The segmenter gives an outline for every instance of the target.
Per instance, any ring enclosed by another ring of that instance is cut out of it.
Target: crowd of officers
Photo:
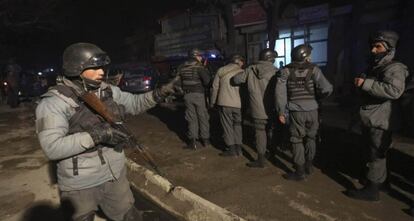
[[[133,94],[121,91],[118,87],[104,82],[106,68],[110,63],[110,57],[96,45],[88,43],[75,43],[66,48],[63,54],[63,75],[58,80],[57,85],[52,87],[43,95],[36,108],[36,131],[42,148],[47,157],[57,163],[57,177],[62,202],[71,203],[73,210],[72,219],[76,221],[92,221],[99,207],[109,219],[117,221],[142,220],[143,213],[134,207],[134,199],[126,175],[124,151],[118,147],[129,137],[114,127],[82,98],[85,93],[93,94],[103,103],[104,109],[110,112],[118,123],[122,123],[125,114],[138,114],[154,106],[176,92],[177,82],[184,93],[185,117],[188,123],[188,149],[198,149],[200,144],[205,147],[210,146],[209,107],[218,107],[226,148],[220,155],[239,157],[242,153],[242,99],[240,95],[240,87],[246,87],[250,112],[255,131],[255,144],[258,157],[246,166],[262,169],[265,165],[265,155],[271,133],[271,125],[276,122],[287,127],[293,154],[294,171],[283,175],[287,180],[300,181],[312,173],[312,164],[316,149],[315,139],[319,125],[318,115],[319,101],[332,93],[333,88],[321,71],[310,59],[312,48],[308,45],[299,45],[292,50],[292,62],[279,71],[274,65],[277,54],[274,50],[265,49],[260,52],[259,61],[244,68],[245,60],[241,55],[233,55],[230,63],[220,68],[213,78],[202,62],[203,52],[197,48],[189,51],[189,59],[178,68],[177,75],[174,80],[152,91],[142,94]],[[360,90],[363,97],[360,113],[369,154],[367,161],[368,172],[367,177],[369,181],[363,188],[346,192],[349,197],[371,201],[379,200],[379,187],[386,177],[386,152],[391,142],[391,132],[395,125],[391,102],[403,94],[405,78],[409,75],[406,66],[393,60],[398,35],[391,31],[380,31],[371,40],[371,63],[365,74],[355,79],[355,86]],[[206,88],[211,90],[208,105],[206,101]]]
[[[318,100],[331,94],[333,88],[317,66],[310,61],[312,46],[302,44],[292,50],[292,62],[280,70],[273,65],[278,52],[267,48],[262,50],[259,55],[259,61],[244,68],[245,60],[241,55],[237,54],[232,56],[229,64],[219,68],[213,79],[210,87],[208,70],[202,64],[202,52],[198,49],[189,50],[189,60],[179,67],[177,73],[181,80],[181,87],[184,91],[185,117],[188,123],[188,144],[187,148],[194,149],[198,147],[197,140],[199,139],[204,147],[210,145],[208,129],[209,117],[207,109],[205,93],[206,89],[211,89],[208,106],[218,109],[223,132],[223,138],[226,145],[225,151],[219,155],[226,156],[240,156],[242,152],[242,104],[244,100],[248,101],[249,112],[255,132],[255,145],[257,152],[257,159],[246,164],[250,167],[264,168],[267,148],[271,145],[273,124],[277,121],[281,124],[288,124],[295,166],[295,172],[286,174],[285,178],[291,180],[303,180],[306,173],[310,174],[316,149],[315,140],[319,126],[318,113]],[[248,100],[240,97],[240,87],[247,88]]]
[[[246,164],[250,167],[261,168],[265,167],[265,154],[272,140],[272,126],[276,123],[287,128],[290,146],[293,154],[294,171],[283,175],[286,180],[302,181],[312,173],[312,166],[316,151],[316,139],[319,127],[319,116],[318,112],[321,100],[329,96],[333,92],[333,87],[324,75],[319,67],[311,62],[312,46],[303,44],[295,47],[290,54],[292,62],[279,70],[273,65],[278,53],[271,49],[263,49],[259,55],[259,61],[244,68],[245,61],[243,57],[237,54],[232,56],[230,63],[220,68],[214,76],[210,88],[207,71],[201,63],[202,55],[201,51],[197,49],[190,50],[189,60],[177,71],[182,80],[182,86],[185,90],[186,118],[188,122],[188,148],[196,149],[199,129],[203,147],[209,145],[208,122],[209,117],[205,103],[205,89],[210,89],[209,106],[219,109],[220,120],[223,130],[223,137],[226,148],[220,155],[225,156],[240,156],[242,152],[242,101],[248,100],[249,113],[255,132],[255,147],[257,151],[257,158],[253,161]],[[367,181],[362,189],[347,189],[346,193],[349,197],[361,200],[378,201],[380,185],[386,180],[386,153],[391,144],[392,132],[398,129],[400,123],[398,105],[394,102],[404,93],[406,80],[409,74],[406,65],[394,60],[395,51],[399,35],[393,31],[377,31],[370,39],[370,55],[368,67],[364,73],[355,78],[355,86],[360,93],[362,101],[359,112],[362,124],[362,135],[366,143]],[[240,96],[240,86],[247,89],[248,99]],[[188,67],[190,61],[194,62],[193,69]]]

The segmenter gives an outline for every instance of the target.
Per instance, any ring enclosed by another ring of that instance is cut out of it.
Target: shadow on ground
[[[365,174],[365,160],[364,144],[361,135],[344,130],[339,128],[322,125],[320,132],[321,139],[318,143],[314,164],[318,168],[326,175],[346,189],[356,188],[352,180],[357,180],[362,184],[366,183]],[[392,148],[388,153],[389,176],[383,190],[393,197],[410,205],[411,200],[409,195],[414,194],[414,176],[414,161],[413,157]],[[282,130],[274,130],[273,135],[272,144],[268,145],[268,149],[267,158],[272,165],[281,169],[286,172],[290,172],[292,163],[289,147],[286,141],[287,134]],[[187,126],[184,116],[185,107],[182,105],[173,105],[175,108],[160,106],[149,111],[148,113],[158,118],[167,125],[169,129],[178,135],[183,142],[187,141],[185,133]],[[245,119],[243,125],[243,138],[244,148],[243,153],[244,157],[250,161],[257,158],[255,146],[254,128],[249,120]],[[219,119],[218,111],[214,110],[210,110],[210,122],[211,138],[213,146],[222,151],[225,147],[222,137],[222,130]]]

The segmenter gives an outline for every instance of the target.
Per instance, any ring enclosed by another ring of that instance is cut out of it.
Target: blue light
[[[211,59],[212,58],[216,58],[217,57],[216,54],[210,54]]]

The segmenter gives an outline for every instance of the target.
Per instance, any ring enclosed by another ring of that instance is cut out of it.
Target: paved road
[[[265,169],[254,169],[244,166],[255,155],[252,143],[252,130],[249,126],[244,126],[244,156],[237,158],[225,158],[218,156],[223,146],[221,139],[221,134],[216,114],[211,114],[213,140],[214,148],[201,149],[194,151],[183,149],[185,136],[185,124],[181,105],[165,105],[137,117],[131,117],[128,122],[134,133],[138,135],[143,143],[150,147],[159,165],[166,177],[174,184],[182,186],[210,201],[248,220],[395,220],[408,220],[412,219],[402,210],[408,208],[408,200],[412,192],[412,175],[413,161],[411,157],[404,158],[405,172],[399,168],[393,171],[393,178],[390,182],[391,189],[386,189],[381,193],[382,201],[373,203],[357,201],[348,198],[342,193],[346,188],[354,186],[359,187],[358,179],[362,173],[361,166],[359,136],[337,127],[323,127],[323,134],[325,139],[318,149],[316,173],[303,182],[288,182],[280,176],[291,169],[290,156],[288,151],[277,150],[270,156]],[[401,155],[393,152],[391,164],[399,164]],[[404,193],[393,188],[400,183],[406,185]]]
[[[281,178],[282,173],[291,169],[290,156],[288,151],[277,150],[270,156],[265,169],[251,169],[244,165],[255,155],[252,142],[252,129],[246,125],[244,131],[245,137],[244,156],[237,158],[223,158],[218,155],[222,147],[221,133],[216,114],[211,115],[214,148],[202,149],[196,151],[184,150],[185,124],[181,105],[168,105],[163,107],[159,107],[137,117],[128,117],[128,123],[133,131],[151,150],[165,176],[174,184],[183,186],[204,198],[248,220],[391,220],[395,221],[412,219],[402,211],[407,208],[413,192],[413,159],[409,154],[396,150],[391,151],[391,177],[388,188],[381,193],[382,201],[375,203],[362,202],[349,199],[341,193],[349,186],[360,186],[357,179],[360,175],[359,138],[355,133],[347,133],[340,127],[331,125],[342,125],[333,111],[328,112],[334,117],[329,127],[325,126],[322,131],[325,138],[318,150],[317,161],[317,169],[314,175],[302,183],[289,182]],[[53,176],[50,176],[51,167],[41,151],[34,133],[34,118],[30,106],[13,110],[0,106],[0,220],[17,221],[24,214],[47,214],[50,220],[58,220],[62,211],[58,203],[58,192]],[[413,147],[411,141],[399,137],[395,146],[409,149]],[[137,201],[138,206],[157,212],[157,208],[147,202]],[[162,214],[162,220],[173,220],[168,214]],[[129,156],[135,156],[129,149]]]
[[[23,103],[21,107],[16,109],[11,109],[4,105],[0,105],[0,221],[30,221],[51,220],[55,221],[64,220],[64,209],[59,203],[59,195],[54,172],[53,164],[46,159],[39,145],[35,134],[33,104],[29,103]],[[152,203],[137,195],[136,207],[145,212],[144,221],[175,220],[174,218]],[[95,221],[99,221],[106,220],[103,215],[95,217]]]

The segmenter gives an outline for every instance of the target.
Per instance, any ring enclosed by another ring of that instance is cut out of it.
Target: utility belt
[[[204,87],[201,86],[203,85],[196,84],[198,85],[184,86],[183,89],[184,94],[193,93],[204,93]]]
[[[186,89],[188,90],[183,90],[184,92],[184,94],[193,93],[200,93],[204,94],[204,91],[196,90]]]
[[[365,95],[363,98],[362,106],[369,105],[377,105],[382,104],[387,101],[388,101],[388,99],[382,98],[378,98],[370,97],[369,95]]]

